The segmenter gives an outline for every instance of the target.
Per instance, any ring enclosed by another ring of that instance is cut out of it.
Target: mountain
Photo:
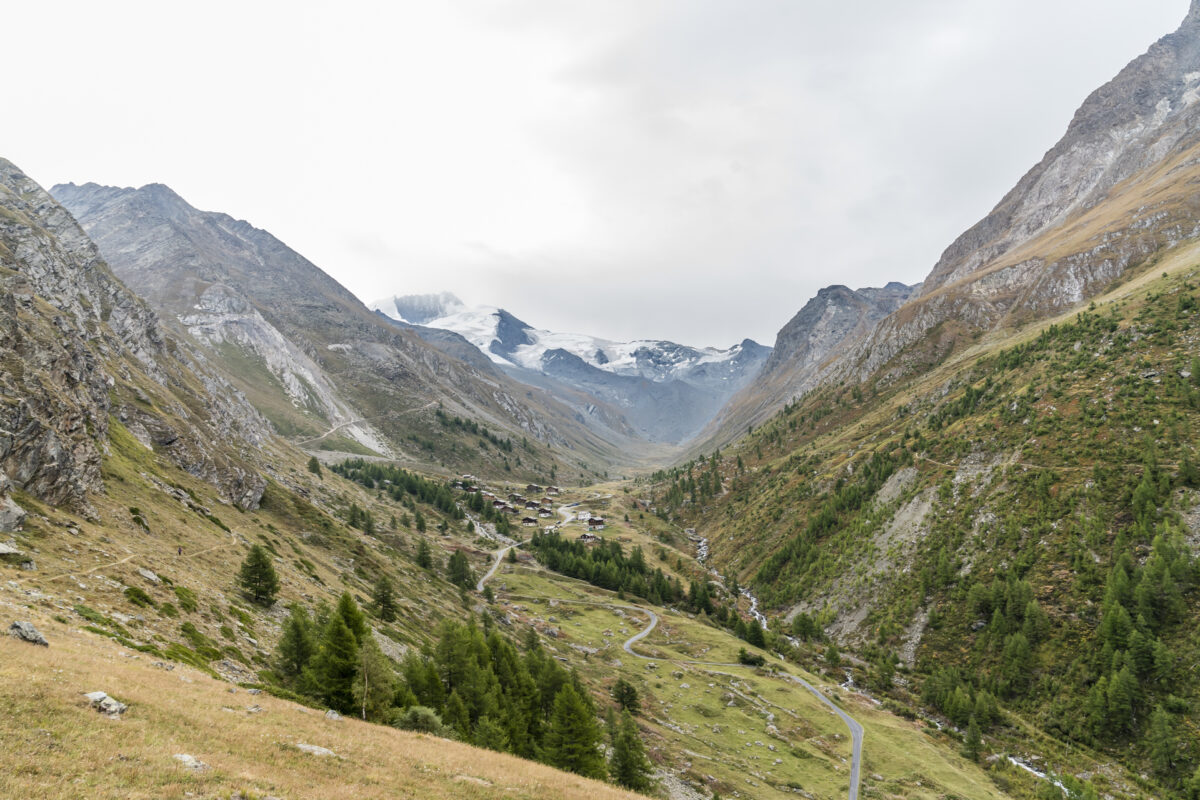
[[[749,427],[760,424],[789,402],[796,399],[818,384],[830,362],[847,350],[865,339],[880,321],[896,310],[920,289],[892,281],[883,288],[864,288],[855,290],[839,285],[823,288],[779,331],[774,347],[758,375],[734,396],[697,439],[693,449],[699,451],[726,444],[742,435]]]
[[[400,322],[458,333],[509,374],[528,383],[551,388],[562,399],[575,403],[566,387],[583,392],[587,399],[617,408],[632,428],[648,441],[680,444],[692,438],[730,397],[753,381],[772,350],[748,339],[728,349],[696,348],[660,340],[641,340],[621,343],[586,335],[562,333],[534,328],[504,309],[490,307],[468,308],[452,294],[393,297],[371,303],[372,308]]]
[[[1200,792],[1194,733],[1200,721],[1197,622],[1200,617],[1200,275],[1200,2],[1194,2],[1184,22],[1084,101],[1064,136],[986,217],[951,244],[916,293],[825,360],[806,390],[731,446],[658,475],[642,502],[677,526],[693,526],[715,571],[753,594],[776,626],[799,639],[826,638],[866,663],[884,704],[909,693],[919,712],[986,743],[995,760],[1036,751],[1045,796],[1191,798]],[[1081,753],[1114,766],[1114,771],[1079,769],[1076,757]],[[848,294],[830,290],[822,303],[850,307]]]
[[[1200,235],[1200,197],[1193,189],[1200,173],[1200,5],[1194,2],[1179,29],[1161,39],[1083,102],[1061,140],[1006,194],[994,209],[947,248],[910,304],[885,320],[831,371],[839,377],[861,380],[878,373],[886,365],[901,372],[943,357],[982,333],[1007,329],[1068,310],[1123,279],[1131,270],[1151,264],[1164,249]],[[936,328],[938,343],[930,349],[922,343]]]
[[[620,435],[600,436],[583,423],[575,412],[541,392],[534,392],[487,364],[463,362],[448,347],[434,347],[413,332],[375,315],[327,274],[267,232],[223,214],[196,210],[168,187],[154,183],[138,189],[68,184],[53,187],[52,193],[74,214],[121,279],[203,346],[208,357],[229,373],[278,432],[307,447],[403,457],[412,463],[442,462],[460,470],[486,471],[510,465],[509,450],[484,449],[452,422],[454,417],[474,421],[503,441],[526,441],[524,462],[529,478],[549,471],[555,463],[601,468],[619,459],[610,439],[621,443]]]
[[[0,158],[0,273],[6,286],[0,297],[0,394],[7,398],[0,408],[0,483],[53,503],[88,510],[89,495],[103,488],[101,460],[117,424],[150,451],[161,452],[182,469],[217,486],[225,499],[247,509],[257,507],[266,483],[258,471],[268,431],[264,420],[221,374],[206,365],[204,356],[165,329],[154,312],[116,279],[94,245],[67,211],[12,163]]]

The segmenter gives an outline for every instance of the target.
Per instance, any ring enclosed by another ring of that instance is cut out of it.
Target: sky
[[[748,337],[771,345],[779,328],[822,286],[920,282],[955,237],[987,213],[1062,134],[1082,100],[1184,19],[1189,0],[710,0],[503,0],[183,3],[66,1],[6,7],[0,152],[45,186],[67,181],[131,186],[165,182],[199,209],[225,212],[273,233],[368,302],[395,294],[452,291],[467,303],[501,306],[537,327],[617,339],[662,338],[699,346],[727,346]]]

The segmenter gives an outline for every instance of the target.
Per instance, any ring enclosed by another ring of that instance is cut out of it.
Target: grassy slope
[[[325,798],[347,796],[362,798],[629,798],[635,795],[534,763],[444,740],[347,719],[327,720],[320,712],[265,695],[230,694],[228,685],[184,666],[170,671],[154,667],[152,658],[126,650],[57,622],[35,618],[53,644],[47,649],[0,638],[0,698],[6,713],[1,715],[0,796],[56,798],[149,798],[185,796],[228,797],[238,792],[247,797]],[[91,709],[81,693],[103,690],[131,706],[120,720],[109,720]],[[190,771],[172,757],[176,754],[190,754],[210,766],[206,771]],[[332,749],[337,757],[313,756],[296,749],[298,742]]]
[[[1200,350],[1200,315],[1179,305],[1181,296],[1196,296],[1198,247],[1185,245],[1167,253],[1097,300],[1097,318],[1117,320],[1115,332],[1097,324],[1075,329],[1073,313],[1031,328],[992,334],[917,377],[895,385],[867,385],[861,394],[836,386],[814,394],[723,454],[723,495],[681,509],[713,543],[714,560],[725,571],[750,581],[765,558],[798,535],[840,477],[852,483],[867,454],[905,447],[919,455],[891,497],[842,516],[805,564],[789,563],[780,578],[755,587],[775,608],[820,611],[869,653],[900,649],[920,636],[922,615],[932,610],[935,618],[916,651],[918,668],[957,664],[987,675],[998,665],[984,634],[969,630],[975,618],[965,603],[967,586],[1015,573],[1029,581],[1050,620],[1049,640],[1035,651],[1033,673],[1036,695],[1011,698],[1025,724],[999,733],[993,747],[1048,754],[1061,771],[1090,772],[1107,757],[1061,741],[1083,702],[1078,689],[1088,681],[1085,653],[1099,648],[1096,631],[1105,577],[1133,520],[1127,505],[1151,438],[1158,461],[1170,474],[1185,453],[1194,458],[1198,412],[1189,406],[1180,373]],[[1161,792],[1152,782],[1111,767],[1100,770],[1100,783],[1117,795]],[[1179,666],[1194,663],[1200,652],[1194,628],[1183,626],[1162,633]],[[1145,740],[1108,751],[1139,771],[1146,769]],[[1188,513],[1198,500],[1184,491],[1173,495],[1161,512],[1168,519]],[[1171,689],[1196,709],[1197,681],[1184,668]],[[1182,738],[1195,737],[1195,711],[1178,718]],[[990,356],[1021,344],[1029,347],[1024,356],[1006,362]],[[977,404],[953,410],[969,389],[986,389]],[[948,574],[928,578],[942,552],[949,554]],[[1197,618],[1197,597],[1192,592],[1185,619]],[[911,517],[897,536],[897,510]],[[900,356],[912,362],[925,356],[913,350]],[[747,471],[739,474],[733,459],[741,456]],[[1056,735],[1039,738],[1037,730],[1047,727]],[[1052,685],[1067,693],[1054,699]]]

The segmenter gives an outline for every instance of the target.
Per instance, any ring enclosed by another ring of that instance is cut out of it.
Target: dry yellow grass
[[[153,660],[96,637],[34,615],[33,620],[52,642],[48,649],[0,637],[0,798],[131,798],[263,796],[287,798],[586,798],[596,800],[638,797],[627,792],[520,759],[450,741],[347,719],[328,720],[319,712],[263,694],[254,696],[180,665],[169,671],[152,666]],[[120,720],[109,720],[90,708],[83,692],[104,691],[131,707]],[[173,758],[182,752],[209,764],[208,770],[193,773]],[[336,757],[308,755],[295,747],[299,742],[333,749]]]

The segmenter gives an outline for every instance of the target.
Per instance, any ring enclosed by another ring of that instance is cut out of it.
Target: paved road
[[[500,549],[495,552],[495,560],[491,567],[485,575],[483,575],[477,583],[476,590],[483,593],[485,583],[496,573],[508,552],[518,545],[512,544]]]
[[[864,727],[837,706],[824,694],[801,677],[780,671],[779,674],[803,687],[829,708],[847,725],[852,737],[852,756],[848,800],[858,800]],[[646,638],[658,626],[659,618],[655,612],[643,607],[583,600],[557,599],[560,604],[570,603],[615,608],[646,614],[650,621],[645,628],[632,636],[623,643],[623,650],[634,657],[646,660],[656,660],[700,666],[735,667],[746,667],[739,663],[714,662],[674,659],[658,659],[638,653],[632,649],[633,645]],[[496,571],[509,547],[497,552],[497,560],[489,572],[479,581],[477,589],[481,592],[484,584]],[[526,599],[545,600],[550,598],[514,596],[514,599]]]

